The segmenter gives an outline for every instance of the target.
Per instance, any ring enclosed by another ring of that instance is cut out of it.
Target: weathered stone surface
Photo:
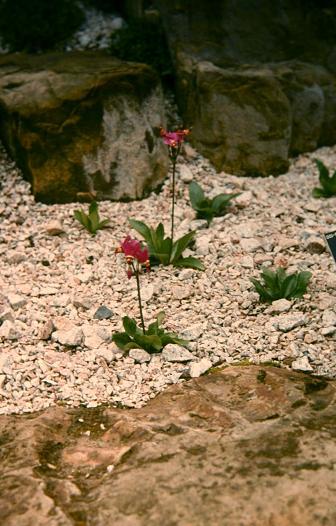
[[[7,340],[16,340],[20,338],[20,333],[15,326],[15,324],[7,319],[7,320],[4,321],[0,327],[0,341]]]
[[[53,332],[51,336],[53,341],[55,341],[65,346],[70,347],[74,347],[78,346],[82,343],[83,337],[83,332],[81,328],[77,326],[73,325],[73,327],[62,330],[57,330]]]
[[[277,171],[285,171],[288,166],[288,154],[290,138],[290,103],[270,70],[266,68],[248,68],[241,67],[225,69],[220,68],[209,62],[199,62],[193,66],[193,71],[187,71],[186,66],[190,63],[185,59],[181,68],[186,78],[190,75],[190,82],[196,85],[197,103],[195,105],[195,96],[188,90],[186,102],[186,117],[192,125],[193,131],[191,140],[198,150],[210,159],[218,170],[224,169],[233,173],[268,173],[278,166]],[[197,110],[201,107],[202,111]]]
[[[331,71],[336,72],[336,52],[334,36],[336,17],[336,10],[333,2],[328,2],[328,9],[321,9],[321,2],[294,2],[290,0],[275,0],[271,3],[267,0],[227,0],[223,2],[210,2],[206,0],[172,0],[168,3],[164,0],[156,0],[171,48],[174,55],[183,49],[189,54],[205,60],[210,60],[219,65],[225,67],[239,63],[243,64],[277,62],[298,58],[307,62],[327,64]]]
[[[102,306],[99,306],[94,315],[94,319],[102,320],[105,319],[111,319],[109,318],[113,317],[113,311],[104,305],[100,305]]]
[[[122,62],[102,53],[78,52],[63,54],[59,53],[34,56],[19,54],[0,57],[0,137],[26,177],[31,181],[34,194],[37,199],[47,202],[67,202],[88,198],[107,199],[139,198],[163,181],[167,173],[168,159],[166,149],[154,132],[164,121],[162,95],[156,73],[145,65]]]
[[[184,110],[185,118],[192,126],[193,131],[191,140],[200,152],[209,158],[219,171],[223,169],[237,174],[264,175],[271,173],[283,173],[288,167],[288,155],[312,150],[321,144],[330,144],[336,141],[336,134],[333,128],[336,121],[336,93],[334,76],[321,66],[294,61],[275,64],[267,64],[255,66],[237,65],[235,67],[223,68],[208,62],[192,59],[184,53],[179,53],[178,69],[183,87],[181,98],[181,106]]]
[[[145,351],[141,349],[131,349],[129,352],[129,356],[134,359],[136,363],[144,363],[149,362],[151,358],[150,354]]]
[[[189,372],[191,378],[196,378],[200,376],[210,369],[212,367],[212,363],[209,359],[205,358],[204,358],[199,361],[200,362],[195,362],[191,363],[190,367]]]
[[[48,235],[53,236],[59,235],[65,233],[64,228],[61,221],[57,220],[55,220],[48,222],[45,226],[45,230]]]
[[[178,101],[186,123],[194,129],[190,139],[197,149],[211,160],[218,171],[223,170],[238,174],[272,174],[286,172],[289,155],[312,150],[321,145],[334,144],[336,140],[335,38],[336,9],[321,10],[313,2],[308,5],[279,0],[272,3],[256,0],[231,0],[209,4],[207,0],[168,2],[156,0],[165,28],[177,74]]]
[[[274,319],[274,326],[278,328],[279,331],[284,332],[289,332],[297,327],[305,325],[307,323],[307,319],[303,313],[291,313],[285,314],[279,316]]]
[[[164,526],[202,526],[209,524],[216,526],[263,526],[267,524],[274,526],[331,526],[335,525],[336,457],[335,434],[336,422],[335,383],[276,368],[252,366],[226,368],[187,383],[173,386],[143,408],[130,411],[112,408],[80,409],[50,408],[42,413],[26,416],[0,416],[1,464],[0,521],[3,526],[31,525],[66,526],[76,524],[106,525],[113,519],[113,525]]]
[[[189,351],[183,347],[179,345],[175,344],[167,344],[164,348],[161,354],[163,360],[170,362],[186,362],[195,359],[195,356]]]
[[[289,311],[292,306],[293,302],[288,300],[284,298],[281,299],[273,301],[271,305],[267,308],[267,312],[277,314],[277,313],[281,313]]]
[[[313,369],[309,362],[308,358],[307,356],[303,356],[298,358],[291,364],[293,370],[298,371],[308,372],[312,372]]]

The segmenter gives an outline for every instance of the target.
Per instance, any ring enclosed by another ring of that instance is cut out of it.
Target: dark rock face
[[[140,198],[163,181],[167,172],[168,160],[167,151],[156,136],[156,129],[164,122],[162,94],[156,74],[146,65],[125,63],[101,53],[78,52],[66,54],[51,54],[32,56],[20,54],[0,57],[0,136],[11,155],[31,182],[36,198],[45,202],[68,202],[91,196],[100,199]]]
[[[125,410],[101,407],[93,410],[52,408],[38,415],[0,417],[1,465],[0,521],[3,526],[28,526],[32,524],[57,526],[110,524],[113,517],[113,525],[166,526],[233,526],[263,526],[267,524],[274,526],[333,526],[336,522],[335,494],[336,490],[336,450],[335,433],[336,425],[335,383],[276,368],[252,366],[248,367],[229,367],[184,384],[176,385],[139,410]]]
[[[271,2],[267,0],[172,0],[168,3],[164,0],[155,0],[167,30],[167,36],[174,53],[184,51],[202,61],[211,61],[218,66],[227,67],[243,64],[255,64],[293,60],[322,64],[336,72],[335,54],[336,48],[335,34],[336,30],[336,8],[333,0],[275,0]]]
[[[193,127],[191,139],[200,151],[212,161],[218,170],[225,169],[236,173],[265,175],[284,172],[288,165],[288,156],[335,143],[336,95],[336,7],[323,9],[314,2],[303,2],[246,0],[219,2],[200,0],[191,3],[187,0],[167,2],[156,0],[165,27],[177,73],[177,87],[179,104],[186,124]]]

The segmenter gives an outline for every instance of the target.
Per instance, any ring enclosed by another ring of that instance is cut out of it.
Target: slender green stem
[[[171,219],[171,240],[170,255],[169,260],[170,262],[174,241],[174,224],[175,204],[175,192],[176,172],[176,162],[177,158],[173,156],[172,161],[173,165],[172,184],[172,198]]]
[[[140,315],[142,330],[143,330],[143,334],[145,334],[145,326],[143,316],[142,305],[141,298],[140,285],[139,274],[139,270],[138,268],[133,270],[136,278],[137,288],[138,299]]]

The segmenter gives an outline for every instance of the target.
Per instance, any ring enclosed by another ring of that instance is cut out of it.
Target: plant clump
[[[162,223],[159,224],[156,229],[150,227],[140,221],[130,219],[129,222],[133,229],[135,230],[143,236],[148,246],[152,264],[153,265],[159,264],[166,265],[170,264],[176,267],[192,268],[196,270],[204,270],[204,266],[200,260],[191,256],[183,257],[182,253],[194,240],[196,232],[194,231],[188,233],[174,242],[170,237],[165,237],[164,227]]]
[[[121,350],[128,351],[135,348],[142,349],[150,353],[156,353],[161,352],[164,347],[171,343],[185,345],[189,342],[180,338],[174,333],[168,332],[160,326],[165,316],[164,312],[159,313],[155,321],[145,328],[141,298],[140,275],[144,267],[148,273],[150,270],[150,265],[148,248],[135,239],[127,236],[120,246],[116,249],[116,253],[123,253],[126,259],[127,271],[127,275],[130,280],[133,275],[136,278],[138,301],[141,324],[140,328],[134,319],[124,315],[122,320],[124,331],[113,334],[112,339]]]
[[[176,267],[181,267],[192,268],[196,270],[204,270],[204,266],[197,258],[191,257],[183,257],[183,251],[193,242],[195,235],[194,231],[187,234],[176,240],[174,239],[175,219],[176,181],[176,165],[178,157],[181,152],[182,146],[186,136],[190,133],[189,130],[166,131],[162,128],[160,133],[164,143],[168,146],[169,157],[172,163],[172,191],[171,214],[171,222],[170,237],[165,237],[163,224],[161,222],[155,229],[148,226],[144,223],[133,219],[128,220],[132,227],[143,236],[148,246],[151,258],[152,264],[172,265]]]
[[[79,209],[74,211],[74,216],[83,226],[87,231],[93,235],[95,235],[97,232],[99,230],[107,227],[110,222],[110,219],[103,219],[102,221],[99,215],[98,203],[94,201],[89,205],[89,213],[87,214],[82,210],[84,209]]]
[[[262,282],[254,278],[250,278],[260,298],[260,301],[270,303],[279,299],[284,299],[299,298],[304,295],[311,277],[311,273],[307,271],[299,272],[291,274],[287,274],[284,268],[280,267],[274,272],[268,269],[263,269],[261,273]]]
[[[214,217],[219,217],[225,215],[228,206],[232,199],[240,195],[240,193],[225,194],[223,193],[218,195],[212,199],[205,197],[204,191],[197,182],[193,181],[189,184],[189,196],[191,204],[196,213],[196,217],[199,219],[206,219],[209,225]]]
[[[135,348],[142,349],[151,354],[161,352],[164,347],[169,344],[176,344],[184,346],[188,343],[188,341],[180,338],[174,333],[166,331],[160,326],[165,316],[165,312],[159,312],[155,321],[151,323],[145,331],[136,324],[135,320],[127,316],[123,317],[122,321],[124,329],[124,332],[118,332],[113,335],[112,339],[121,350],[128,351]]]
[[[85,21],[85,16],[77,0],[57,0],[57,2],[42,0],[0,0],[0,36],[2,43],[8,47],[10,51],[38,52],[53,49],[68,39],[80,26]]]
[[[319,171],[319,180],[321,187],[315,187],[313,190],[312,195],[317,198],[327,198],[331,197],[336,196],[336,169],[331,176],[328,169],[321,160],[315,158],[315,162]]]

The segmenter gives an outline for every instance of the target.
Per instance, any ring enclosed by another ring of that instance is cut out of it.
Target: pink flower
[[[147,272],[149,272],[150,268],[149,256],[149,252],[147,247],[142,247],[142,244],[137,240],[132,238],[128,235],[121,244],[116,250],[116,253],[124,253],[128,267],[127,272],[129,280],[133,274],[140,271],[139,265],[145,265]],[[135,259],[138,263],[138,268],[135,268],[133,262]]]
[[[161,127],[160,133],[161,137],[162,137],[165,144],[172,148],[177,148],[182,144],[184,140],[186,135],[190,134],[190,130],[184,129],[186,130],[178,130],[174,132],[170,132],[165,130]]]

